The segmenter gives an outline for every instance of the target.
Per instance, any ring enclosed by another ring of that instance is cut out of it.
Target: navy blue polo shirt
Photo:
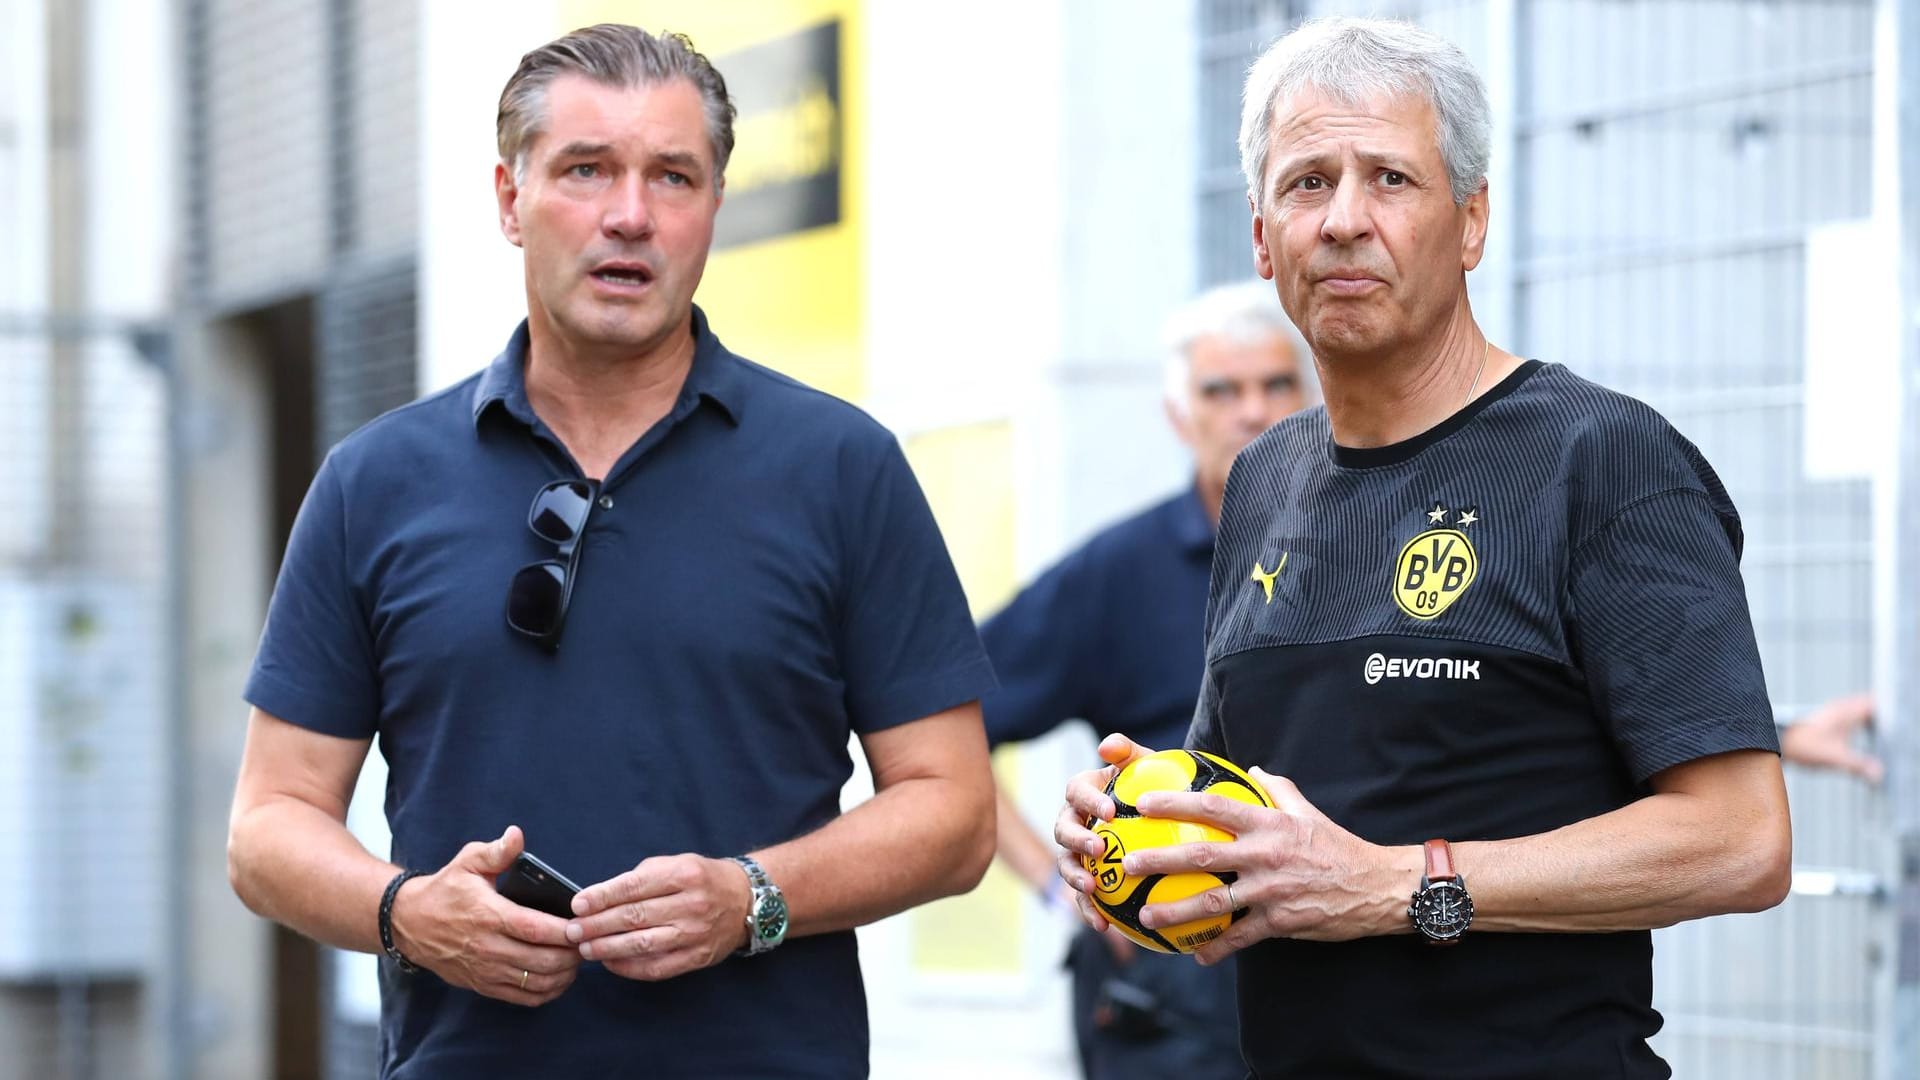
[[[1117,731],[1155,749],[1178,748],[1185,743],[1204,666],[1203,631],[1214,534],[1196,490],[1190,488],[1102,531],[1032,582],[980,629],[1002,685],[981,702],[992,744],[1037,738],[1072,718],[1089,722],[1100,735]]]
[[[266,712],[328,736],[377,739],[391,769],[385,800],[397,864],[431,871],[469,842],[520,824],[531,851],[583,885],[619,875],[652,854],[734,855],[797,837],[833,819],[852,767],[847,741],[978,699],[994,682],[936,523],[895,439],[859,409],[727,352],[695,309],[696,354],[678,402],[610,471],[587,528],[563,644],[552,654],[507,627],[507,581],[520,566],[555,554],[525,523],[537,488],[581,472],[527,402],[525,324],[485,372],[373,421],[332,450],[311,486],[289,543],[245,697]],[[794,938],[777,951],[652,984],[622,979],[589,962],[564,996],[536,1010],[507,1005],[383,963],[382,1076],[852,1076],[867,1072],[868,1021],[853,933]]]

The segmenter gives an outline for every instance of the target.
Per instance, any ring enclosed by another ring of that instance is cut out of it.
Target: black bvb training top
[[[1741,525],[1723,487],[1698,450],[1645,404],[1533,361],[1433,430],[1394,446],[1357,450],[1334,445],[1324,408],[1280,422],[1241,454],[1229,478],[1210,586],[1206,674],[1189,744],[1293,780],[1316,807],[1367,841],[1389,845],[1531,836],[1616,809],[1647,793],[1646,780],[1664,768],[1723,751],[1778,747],[1739,571]],[[1652,1007],[1650,934],[1519,934],[1469,931],[1458,947],[1436,949],[1414,934],[1329,944],[1270,939],[1242,953],[1239,993],[1244,1053],[1257,1076],[1666,1077],[1670,1072],[1645,1043],[1662,1022]]]

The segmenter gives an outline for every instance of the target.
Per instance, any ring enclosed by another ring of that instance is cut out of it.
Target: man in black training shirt
[[[1670,1070],[1646,1045],[1662,1021],[1652,1007],[1650,927],[1779,903],[1790,880],[1791,839],[1774,729],[1737,565],[1742,530],[1722,485],[1697,450],[1648,407],[1554,367],[1493,349],[1472,319],[1464,277],[1480,260],[1487,228],[1488,109],[1480,80],[1457,48],[1404,23],[1335,19],[1309,23],[1274,45],[1250,72],[1240,144],[1252,202],[1255,261],[1314,350],[1327,405],[1281,422],[1242,453],[1226,486],[1206,618],[1206,673],[1188,743],[1256,768],[1278,810],[1179,793],[1146,795],[1142,813],[1217,822],[1237,841],[1126,854],[1126,870],[1140,876],[1200,867],[1234,873],[1232,884],[1141,913],[1149,927],[1234,908],[1242,917],[1197,954],[1203,964],[1238,954],[1242,1051],[1263,1076],[1666,1077]],[[1062,877],[1082,895],[1092,886],[1077,853],[1099,850],[1083,821],[1113,813],[1101,790],[1112,767],[1074,777],[1056,827]],[[1100,750],[1116,766],[1145,748],[1111,735]]]

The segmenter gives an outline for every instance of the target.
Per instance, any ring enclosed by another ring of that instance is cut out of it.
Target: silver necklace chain
[[[1483,355],[1481,364],[1477,370],[1466,398],[1463,402],[1463,406],[1472,401],[1480,379],[1484,373],[1490,351],[1490,340],[1483,338]]]

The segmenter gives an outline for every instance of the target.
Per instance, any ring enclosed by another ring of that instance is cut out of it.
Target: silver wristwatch
[[[751,890],[750,906],[746,916],[747,942],[735,955],[755,956],[771,951],[783,942],[788,926],[788,909],[782,892],[770,879],[760,865],[751,856],[732,856],[733,861],[740,865],[747,875]]]

